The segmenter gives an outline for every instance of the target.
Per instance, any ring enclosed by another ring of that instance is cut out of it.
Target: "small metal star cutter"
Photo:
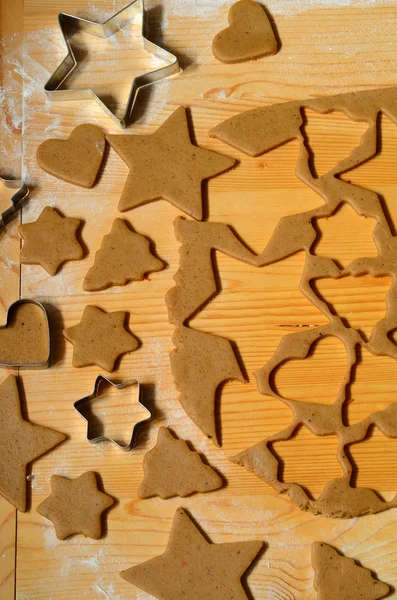
[[[103,23],[98,23],[64,13],[58,14],[58,20],[68,52],[67,56],[57,68],[45,85],[44,88],[50,100],[81,100],[92,99],[96,100],[112,119],[116,121],[122,128],[126,128],[130,121],[139,90],[160,80],[168,77],[180,71],[178,60],[176,56],[147,39],[145,35],[145,19],[144,0],[135,0]],[[142,19],[142,36],[144,48],[149,52],[166,62],[167,64],[153,71],[138,76],[133,80],[125,110],[121,118],[117,117],[109,108],[95,93],[91,88],[61,89],[66,80],[76,68],[78,64],[72,49],[70,41],[74,32],[81,31],[102,38],[108,38],[137,18]]]
[[[3,206],[3,197],[9,204],[3,212],[0,212],[0,230],[6,226],[9,221],[17,212],[22,200],[28,196],[29,192],[28,188],[22,181],[16,180],[8,180],[0,177],[0,196],[1,206]]]
[[[128,451],[132,449],[135,443],[137,431],[140,426],[150,421],[152,417],[151,413],[141,402],[141,386],[139,381],[135,378],[122,382],[117,384],[101,374],[96,379],[93,392],[92,394],[79,400],[74,403],[74,407],[87,423],[87,431],[86,438],[90,443],[95,444],[102,441],[109,441],[122,450]],[[134,424],[129,442],[125,444],[119,442],[113,438],[102,435],[91,437],[89,433],[90,417],[88,419],[82,408],[100,395],[99,390],[102,383],[105,382],[115,388],[121,390],[131,386],[137,387],[137,402],[143,409],[147,413],[148,417]]]

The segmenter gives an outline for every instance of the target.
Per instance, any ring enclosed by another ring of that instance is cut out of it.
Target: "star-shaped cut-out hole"
[[[358,330],[364,341],[368,341],[373,328],[384,316],[386,312],[386,296],[389,291],[392,280],[391,276],[375,277],[368,275],[354,277],[348,276],[337,279],[326,278],[313,281],[312,286],[318,295],[325,300],[332,312],[342,318],[347,326]]]

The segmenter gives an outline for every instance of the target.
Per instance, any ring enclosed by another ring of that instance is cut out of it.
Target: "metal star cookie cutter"
[[[124,129],[128,126],[139,90],[160,80],[168,77],[180,71],[178,60],[176,56],[147,39],[145,35],[145,18],[144,0],[135,0],[102,24],[64,13],[58,14],[58,20],[68,52],[67,56],[57,68],[45,85],[44,88],[50,100],[76,100],[95,99],[105,112]],[[144,47],[147,51],[168,63],[164,66],[134,78],[132,84],[124,113],[119,119],[91,88],[60,89],[67,79],[76,68],[78,64],[71,46],[70,39],[75,31],[82,31],[101,38],[107,38],[114,34],[137,17],[142,19],[142,36]]]
[[[50,366],[51,356],[51,339],[48,315],[47,311],[43,304],[36,300],[27,298],[23,298],[16,301],[9,306],[6,315],[6,319],[4,324],[0,325],[0,331],[7,328],[9,324],[11,314],[17,307],[23,304],[33,304],[39,307],[43,311],[45,324],[47,329],[47,336],[48,352],[44,361],[39,363],[8,363],[0,361],[0,368],[14,368],[18,367],[24,369],[46,369]]]
[[[18,180],[8,180],[0,177],[0,200],[4,196],[10,201],[10,205],[0,214],[0,230],[6,226],[9,221],[17,212],[22,200],[28,196],[29,190],[23,182]],[[11,196],[10,197],[10,192],[15,191]]]
[[[122,450],[128,451],[132,449],[134,445],[137,429],[142,425],[150,421],[152,417],[151,412],[141,402],[141,386],[139,380],[133,378],[117,384],[106,377],[102,375],[98,375],[95,381],[94,388],[92,394],[76,401],[73,405],[75,409],[87,423],[87,431],[86,438],[90,443],[95,444],[102,441],[109,441]],[[137,399],[138,405],[144,409],[148,415],[147,418],[133,425],[130,441],[125,444],[119,442],[113,438],[105,435],[90,437],[89,432],[90,418],[87,418],[81,408],[86,405],[99,396],[99,389],[102,382],[105,382],[115,388],[120,390],[130,386],[137,386]]]

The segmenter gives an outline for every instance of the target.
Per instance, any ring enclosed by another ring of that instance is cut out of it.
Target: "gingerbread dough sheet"
[[[139,281],[144,279],[145,274],[161,270],[165,267],[162,262],[150,253],[150,241],[144,236],[133,231],[124,219],[117,218],[113,223],[110,233],[104,237],[100,248],[95,255],[94,264],[87,273],[83,283],[84,290],[90,292],[103,290],[116,285],[120,286],[125,285],[130,281]]]
[[[278,44],[270,21],[263,7],[258,3],[253,0],[239,0],[229,9],[229,27],[217,34],[214,39],[212,45],[212,50],[215,58],[224,63],[234,63],[246,61],[258,57],[275,54],[278,49]]]
[[[144,479],[138,491],[138,497],[143,498],[158,496],[165,499],[176,496],[185,497],[196,492],[206,493],[222,487],[222,480],[214,470],[203,462],[199,454],[191,450],[184,440],[175,438],[167,428],[161,427],[158,433],[157,443],[154,448],[145,455],[143,464],[144,468]]]
[[[324,543],[317,542],[312,545],[312,565],[315,572],[314,586],[318,593],[317,600],[350,600],[354,598],[356,600],[378,600],[388,595],[390,589],[388,585],[373,578],[370,570],[358,565],[352,558],[348,558],[341,555],[333,548]]]
[[[35,460],[65,440],[66,436],[62,433],[49,428],[38,425],[24,419],[21,412],[21,406],[16,377],[11,374],[0,386],[0,422],[1,426],[0,447],[0,494],[19,510],[24,513],[27,507],[26,492],[27,483],[26,472],[28,464]]]
[[[12,366],[38,366],[43,365],[47,362],[50,352],[50,344],[49,329],[47,317],[42,307],[32,302],[27,301],[18,303],[11,307],[8,316],[8,321],[5,326],[0,327],[0,364]]]
[[[285,336],[271,359],[256,375],[259,391],[276,397],[291,409],[292,417],[291,426],[231,459],[253,471],[280,492],[286,492],[299,508],[333,517],[351,517],[378,512],[397,505],[397,497],[385,503],[371,489],[351,487],[353,466],[344,448],[350,444],[361,442],[372,424],[388,437],[397,437],[397,415],[393,404],[384,410],[373,414],[350,428],[343,422],[343,405],[353,366],[356,361],[357,346],[362,346],[372,353],[397,359],[397,348],[388,333],[397,328],[397,263],[396,258],[397,238],[393,236],[377,193],[341,180],[339,176],[368,160],[377,153],[377,121],[380,111],[397,124],[397,96],[394,88],[345,94],[312,100],[291,102],[252,110],[233,117],[213,129],[212,135],[251,156],[257,156],[293,139],[297,140],[300,148],[296,170],[297,177],[317,193],[322,204],[310,211],[282,218],[263,251],[257,256],[250,253],[249,262],[259,267],[272,264],[302,249],[306,254],[306,262],[301,282],[302,293],[329,318],[329,325]],[[286,400],[272,387],[272,374],[281,363],[293,358],[306,357],[313,343],[327,336],[337,337],[345,345],[348,357],[347,371],[334,405],[326,406]],[[299,484],[282,482],[278,478],[278,462],[271,449],[273,442],[291,439],[299,425],[309,428],[315,435],[336,435],[339,439],[338,457],[344,476],[328,482],[318,500],[311,500]],[[331,313],[329,306],[316,295],[311,283],[320,278],[339,278],[348,275],[357,276],[367,274],[374,276],[391,275],[392,285],[387,297],[386,316],[376,324],[368,342],[362,338],[359,331],[347,327],[338,315]],[[179,327],[217,293],[206,234],[196,245],[190,243],[189,234],[176,222],[177,239],[182,240],[180,268],[175,277],[176,285],[166,296],[171,321]],[[368,126],[359,144],[350,154],[321,177],[313,177],[310,166],[310,153],[303,130],[303,111],[305,107],[321,113],[340,111],[353,120],[365,121]],[[373,237],[379,253],[377,257],[356,259],[342,270],[332,259],[316,256],[313,251],[317,239],[316,220],[331,216],[345,201],[360,215],[376,219]],[[174,378],[180,390],[189,379],[189,356],[187,352],[177,365],[179,377],[173,365]],[[186,385],[187,392],[182,392],[181,399],[186,404],[185,394],[195,408],[194,389]],[[177,346],[187,347],[188,334],[184,344],[176,336]],[[218,249],[218,242],[209,247]]]
[[[105,135],[99,127],[89,124],[83,124],[74,129],[67,140],[51,139],[45,141],[38,147],[36,155],[37,161],[40,167],[49,174],[59,179],[84,188],[92,188],[96,181],[103,159],[105,147]]]
[[[120,573],[122,578],[160,600],[196,600],[200,599],[213,600],[249,600],[241,582],[241,578],[262,547],[262,541],[245,541],[230,543],[212,544],[208,542],[183,509],[178,507],[175,515],[167,547],[162,555]]]

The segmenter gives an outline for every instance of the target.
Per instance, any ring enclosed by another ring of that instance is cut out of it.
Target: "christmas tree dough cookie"
[[[96,306],[88,305],[85,309],[80,323],[72,327],[65,329],[63,333],[66,339],[74,345],[73,360],[73,366],[77,368],[95,364],[109,372],[113,371],[117,358],[123,354],[135,350],[138,346],[138,340],[125,329],[126,312],[120,311],[107,313]]]
[[[103,159],[105,144],[105,135],[99,127],[89,124],[84,124],[75,128],[67,140],[51,139],[45,141],[37,149],[36,159],[41,169],[59,179],[86,188],[93,188]]]
[[[318,593],[317,600],[349,600],[353,599],[360,600],[377,600],[387,595],[390,590],[388,585],[373,578],[370,570],[360,566],[352,559],[340,555],[336,550],[324,543],[317,542],[312,545],[312,565],[315,572],[314,586]]]
[[[191,450],[184,440],[175,438],[167,428],[160,427],[156,446],[145,455],[143,464],[144,468],[144,479],[138,491],[138,497],[143,498],[158,496],[165,499],[176,496],[185,497],[195,492],[208,492],[218,489],[222,486],[222,481],[218,474],[209,466],[203,463],[199,454]]]
[[[81,219],[64,217],[54,208],[47,206],[43,210],[36,222],[25,224],[19,226],[19,233],[24,241],[20,256],[21,264],[40,265],[52,276],[56,274],[62,264],[68,261],[81,260],[85,254],[76,236],[77,231],[81,224]]]
[[[22,417],[20,400],[18,390],[16,377],[11,375],[0,385],[0,421],[1,425],[0,446],[0,494],[21,512],[26,512],[26,488],[27,484],[26,475],[27,465],[41,456],[65,440],[66,436],[62,433],[30,422]]]
[[[109,496],[98,489],[95,472],[89,471],[74,479],[53,475],[51,479],[51,495],[37,507],[37,512],[54,523],[57,538],[63,540],[74,534],[82,534],[93,539],[99,539],[102,534],[101,518],[103,513],[114,504],[114,500]]]
[[[213,40],[212,49],[215,58],[224,63],[235,63],[245,61],[262,56],[275,54],[278,49],[278,44],[272,26],[266,13],[263,7],[253,0],[240,0],[231,6],[229,13],[229,27],[217,34]]]
[[[232,167],[236,161],[232,158],[197,146],[191,143],[185,107],[179,107],[152,135],[107,135],[106,139],[128,166],[130,170],[118,207],[119,211],[125,211],[161,198],[166,200],[195,219],[202,220],[202,182],[224,172]]]
[[[231,543],[212,544],[208,542],[182,508],[178,508],[175,515],[167,548],[163,554],[120,573],[122,578],[160,600],[196,600],[200,599],[211,600],[247,600],[247,596],[241,583],[241,578],[262,547],[262,541],[247,541]]]
[[[164,266],[162,262],[151,254],[149,241],[146,237],[131,230],[124,219],[117,218],[114,222],[110,233],[103,238],[101,246],[95,256],[94,264],[89,270],[83,282],[83,289],[89,292],[103,290],[115,285],[124,285],[130,281],[141,281],[147,273],[163,270]]]

